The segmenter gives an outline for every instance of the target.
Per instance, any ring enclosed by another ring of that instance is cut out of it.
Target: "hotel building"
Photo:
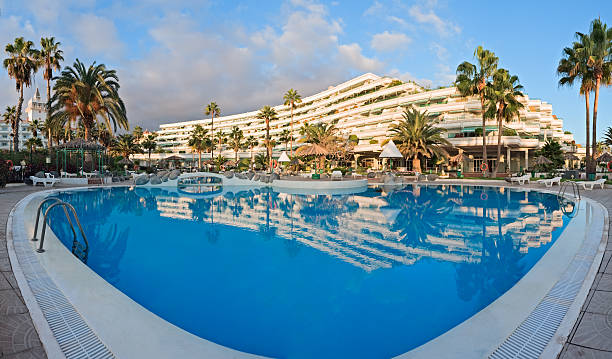
[[[38,120],[39,124],[43,124],[46,117],[46,102],[42,100],[38,89],[37,87],[34,97],[29,100],[26,108],[22,111],[26,114],[26,119],[21,119],[19,127],[19,146],[20,150],[26,149],[25,142],[33,136],[30,130],[30,126],[33,120]],[[13,144],[12,129],[10,125],[4,122],[0,122],[0,150],[13,150]],[[45,148],[47,144],[47,139],[43,132],[39,130],[37,135],[42,141]]]
[[[390,77],[382,77],[367,73],[311,96],[303,98],[294,110],[293,134],[299,138],[298,129],[305,124],[312,124],[335,121],[342,136],[357,135],[359,142],[355,149],[356,158],[360,165],[378,167],[382,143],[391,137],[390,125],[401,121],[404,109],[409,105],[439,118],[438,125],[446,130],[445,135],[453,146],[448,152],[455,153],[461,148],[467,156],[463,166],[465,172],[477,171],[482,163],[482,137],[479,132],[482,126],[482,109],[478,98],[461,96],[455,87],[451,87],[429,90],[413,82],[403,82]],[[552,105],[538,99],[532,99],[525,95],[521,100],[524,106],[516,120],[504,124],[502,140],[502,172],[509,162],[511,172],[529,167],[530,161],[537,149],[541,148],[548,138],[554,138],[571,150],[573,135],[563,130],[563,121],[552,113]],[[192,159],[192,152],[187,143],[194,126],[198,124],[210,130],[211,118],[193,121],[163,124],[159,128],[157,140],[161,147],[187,159]],[[255,150],[264,153],[265,121],[256,118],[258,110],[214,118],[214,132],[222,131],[228,134],[235,125],[243,130],[244,135],[257,137],[263,145]],[[275,138],[285,129],[290,129],[290,106],[278,105],[274,107],[279,119],[270,123],[270,135]],[[494,167],[497,144],[497,125],[495,119],[489,119],[486,125],[486,139],[489,167]],[[273,157],[278,157],[286,145],[278,144],[274,150]],[[222,153],[225,157],[233,158],[234,154],[230,148],[224,148]],[[411,167],[411,162],[402,160],[394,165]],[[239,157],[246,158],[250,156],[248,151],[239,152]],[[294,141],[294,146],[299,146],[298,141]],[[211,154],[203,154],[204,159]]]

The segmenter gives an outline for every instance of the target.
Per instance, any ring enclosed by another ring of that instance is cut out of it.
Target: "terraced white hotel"
[[[479,132],[482,124],[480,99],[461,96],[455,87],[451,87],[429,90],[413,82],[403,82],[397,79],[367,73],[304,99],[294,110],[294,136],[298,136],[298,129],[305,124],[337,121],[337,126],[343,136],[356,135],[360,140],[354,151],[360,165],[378,167],[377,155],[381,150],[381,144],[390,137],[390,125],[399,121],[406,106],[413,106],[432,115],[439,116],[439,125],[447,130],[446,135],[449,141],[455,148],[449,150],[456,153],[458,148],[463,149],[467,155],[464,170],[469,172],[479,168],[482,162],[482,138]],[[503,148],[503,165],[510,163],[510,170],[515,171],[529,167],[529,160],[549,137],[569,146],[573,140],[573,134],[563,131],[563,121],[552,113],[552,105],[538,99],[531,99],[526,95],[521,99],[525,106],[520,115],[520,119],[505,124],[502,140]],[[187,144],[191,131],[198,124],[210,129],[211,118],[201,120],[164,124],[160,126],[157,139],[160,146],[186,158],[191,158],[191,150]],[[214,118],[214,133],[220,130],[228,134],[234,125],[243,130],[245,136],[253,136],[263,141],[265,137],[265,121],[256,118],[259,109],[249,112]],[[278,120],[270,122],[272,138],[289,127],[291,119],[289,106],[279,105],[274,107],[278,115]],[[489,167],[493,168],[497,142],[497,124],[492,118],[486,125]],[[280,143],[274,150],[276,158],[286,146]],[[225,147],[223,155],[232,159],[234,154],[231,149]],[[410,163],[401,162],[395,165],[410,167]],[[238,153],[240,157],[249,157],[249,152]],[[262,147],[256,150],[262,153],[266,150]],[[299,141],[293,145],[299,146]]]

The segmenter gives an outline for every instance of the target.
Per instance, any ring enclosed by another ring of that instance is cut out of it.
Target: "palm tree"
[[[102,146],[103,146],[108,150],[113,144],[114,139],[113,135],[109,129],[107,128],[105,123],[99,123],[97,131],[98,136],[98,140]]]
[[[460,64],[457,68],[456,73],[457,75],[455,85],[462,96],[479,96],[481,104],[482,114],[483,157],[483,163],[487,163],[486,136],[485,96],[485,89],[490,79],[497,69],[498,59],[493,52],[483,49],[480,45],[475,50],[474,54],[478,62],[478,66],[466,61]]]
[[[211,134],[214,133],[214,118],[215,116],[219,116],[221,111],[218,105],[214,102],[210,102],[205,108],[205,115],[210,115],[211,117]],[[213,154],[214,149],[212,149],[211,152],[211,159],[215,158],[214,157],[214,152]]]
[[[230,147],[234,150],[235,154],[235,159],[236,165],[238,162],[238,151],[244,147],[245,145],[244,140],[244,136],[243,131],[238,128],[240,127],[234,126],[228,136],[229,143]]]
[[[576,51],[580,53],[580,57],[587,58],[587,66],[591,69],[595,82],[594,90],[595,94],[593,106],[592,137],[591,137],[593,150],[596,147],[597,137],[596,127],[597,123],[599,91],[601,85],[608,86],[612,80],[612,28],[608,29],[606,24],[602,23],[600,19],[596,19],[591,22],[589,34],[576,33],[576,38],[581,39],[578,43],[587,45],[578,47]]]
[[[605,133],[604,134],[604,143],[609,146],[612,146],[612,127],[608,127]]]
[[[272,150],[270,138],[270,122],[277,120],[277,115],[276,111],[272,108],[267,105],[261,109],[257,115],[257,118],[265,120],[266,128],[266,134],[265,143],[267,150],[267,157],[269,162],[271,162],[272,154]],[[268,162],[268,168],[271,173],[272,170],[272,164]]]
[[[148,152],[148,165],[150,168],[151,164],[151,152],[157,148],[157,142],[155,141],[155,137],[157,137],[153,134],[148,134],[141,143],[142,148]]]
[[[193,130],[190,138],[189,139],[188,144],[192,149],[198,153],[198,168],[201,168],[201,153],[207,149],[206,144],[208,137],[208,130],[203,128],[201,125],[196,125]]]
[[[291,154],[293,154],[293,140],[292,131],[288,130],[289,129],[284,129],[279,135],[278,140],[285,145],[285,151],[287,151],[287,146],[290,141],[292,146],[291,150]]]
[[[143,136],[143,130],[141,126],[135,126],[133,130],[132,131],[132,135],[133,135],[136,142],[140,142],[142,140]]]
[[[12,130],[11,135],[15,140],[15,136],[14,132],[16,127],[15,123],[16,121],[16,106],[7,106],[2,116],[5,123],[9,124],[10,125]]]
[[[245,145],[250,151],[250,165],[251,171],[253,168],[254,161],[253,156],[253,148],[259,145],[259,141],[253,136],[248,136],[245,141]]]
[[[595,86],[595,78],[592,70],[588,65],[588,57],[583,49],[590,47],[588,37],[577,35],[579,42],[574,42],[572,46],[564,48],[563,53],[563,57],[559,62],[557,69],[557,73],[560,77],[558,84],[561,86],[573,86],[574,82],[580,80],[579,94],[584,95],[585,99],[586,113],[586,151],[585,156],[587,168],[587,172],[593,172],[592,161],[592,156],[590,148],[590,102],[589,97]]]
[[[84,128],[84,134],[85,140],[89,140],[89,133],[94,127],[100,117],[104,119],[108,129],[112,126],[115,132],[118,128],[129,129],[125,106],[118,92],[120,87],[118,77],[115,70],[109,70],[102,64],[94,63],[87,68],[77,59],[73,66],[65,68],[56,80],[52,104],[52,118],[69,123],[73,120],[80,120]]]
[[[300,129],[300,133],[304,136],[304,141],[308,145],[301,146],[295,153],[302,154],[312,152],[319,152],[332,154],[336,154],[338,151],[338,147],[341,139],[338,135],[338,130],[336,126],[337,120],[330,123],[306,124]],[[319,167],[323,168],[326,155],[320,154],[319,157]]]
[[[297,104],[302,102],[301,95],[297,91],[293,89],[289,89],[283,98],[284,100],[284,105],[290,106],[291,115],[290,126],[290,132],[291,152],[291,156],[293,156],[293,111]]]
[[[13,43],[6,44],[5,51],[9,55],[3,62],[3,66],[7,70],[9,77],[15,80],[16,89],[19,93],[19,98],[16,111],[15,119],[13,123],[13,144],[15,152],[19,151],[19,124],[21,116],[23,100],[23,88],[30,86],[34,78],[33,74],[37,71],[38,67],[37,57],[38,51],[33,48],[34,45],[32,41],[25,41],[23,37],[17,37]]]
[[[29,125],[28,128],[30,132],[31,132],[33,137],[38,137],[38,131],[42,130],[43,128],[43,126],[38,119],[33,119]]]
[[[488,101],[485,112],[487,118],[496,118],[498,126],[497,161],[493,173],[493,177],[496,177],[499,168],[501,156],[501,140],[503,129],[503,120],[509,121],[515,118],[518,114],[520,109],[525,106],[517,99],[523,95],[522,91],[523,86],[519,84],[518,76],[512,75],[512,77],[506,69],[498,69],[493,76],[493,81],[485,90],[485,96]]]
[[[223,147],[222,145],[227,142],[226,141],[227,134],[224,133],[223,130],[219,130],[214,136],[216,138],[219,148],[219,155],[221,155],[221,152],[223,151]]]
[[[412,158],[413,168],[415,172],[421,172],[420,159],[423,157],[427,158],[447,156],[448,155],[443,146],[452,146],[441,134],[446,130],[436,126],[438,121],[424,113],[420,113],[417,109],[410,107],[405,110],[403,114],[403,119],[397,124],[393,124],[390,129],[393,135],[393,139],[404,156]]]
[[[130,134],[124,134],[118,136],[116,141],[111,148],[111,152],[122,156],[126,159],[129,159],[129,156],[136,153],[142,153],[142,150],[140,146],[135,140],[134,136]]]
[[[30,162],[32,162],[32,152],[36,150],[37,147],[42,147],[43,144],[41,139],[36,137],[32,137],[27,140],[26,140],[24,144],[30,151]]]
[[[42,37],[40,41],[41,47],[38,58],[40,65],[44,69],[43,76],[47,83],[47,115],[46,119],[50,121],[51,111],[51,88],[50,83],[53,78],[53,69],[59,71],[61,67],[60,62],[64,60],[63,56],[63,51],[59,49],[61,42],[55,42],[55,37],[46,38]],[[48,145],[50,148],[50,143],[48,140]],[[48,135],[49,139],[50,140],[51,135]]]

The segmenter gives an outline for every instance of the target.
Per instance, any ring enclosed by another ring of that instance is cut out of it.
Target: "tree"
[[[280,143],[283,143],[285,146],[285,151],[287,151],[287,146],[290,141],[293,148],[293,141],[292,131],[285,129],[280,133],[278,138]],[[291,154],[293,154],[293,149],[292,147],[291,150]]]
[[[275,110],[269,106],[266,105],[261,109],[257,115],[257,118],[265,120],[266,128],[266,132],[265,143],[267,150],[267,158],[271,163],[272,153],[272,148],[270,138],[270,122],[277,120],[277,114]],[[272,170],[272,164],[268,163],[268,168],[271,173]]]
[[[234,126],[228,136],[228,143],[235,153],[235,159],[236,165],[238,162],[238,151],[242,149],[245,146],[244,137],[243,131],[238,128],[240,127]]]
[[[106,127],[105,123],[99,123],[97,127],[98,127],[97,132],[98,135],[97,138],[101,145],[105,147],[108,150],[113,144],[114,139],[113,135],[110,130]]]
[[[415,172],[421,172],[421,167],[420,162],[421,158],[444,157],[449,156],[443,146],[452,146],[442,135],[445,131],[444,129],[436,126],[437,120],[429,116],[425,113],[421,113],[417,109],[410,107],[405,110],[403,114],[403,119],[397,124],[393,124],[390,129],[393,135],[392,139],[397,145],[402,154],[408,158],[412,158],[413,168]]]
[[[198,153],[198,168],[202,168],[201,161],[201,153],[207,149],[207,141],[211,141],[208,137],[208,130],[203,128],[201,125],[196,125],[193,130],[189,139],[188,144],[192,149]]]
[[[337,120],[330,123],[306,124],[300,129],[300,133],[304,136],[304,142],[308,144],[298,148],[298,153],[303,153],[308,150],[309,147],[322,147],[327,152],[331,154],[336,154],[338,151],[338,147],[340,143],[341,139],[338,135],[338,130],[336,126]],[[319,155],[319,164],[321,168],[324,166],[325,155]]]
[[[38,131],[42,130],[43,128],[43,126],[38,119],[33,119],[29,125],[28,128],[30,132],[31,132],[33,137],[38,137]]]
[[[597,124],[599,93],[601,85],[608,86],[612,81],[612,28],[608,29],[606,24],[602,23],[600,19],[596,19],[591,22],[589,34],[576,33],[576,37],[581,40],[578,42],[587,46],[578,46],[576,50],[581,58],[587,58],[587,66],[592,71],[595,82],[594,90],[595,92],[593,107],[592,134],[591,138],[592,142],[592,149],[596,148],[597,136],[596,128]]]
[[[554,139],[549,139],[541,149],[540,148],[539,155],[546,157],[553,162],[550,164],[546,165],[546,170],[549,171],[552,169],[559,168],[563,166],[565,161],[563,155],[563,151],[561,145]]]
[[[141,126],[135,126],[133,130],[132,131],[132,135],[133,135],[136,142],[140,143],[140,142],[143,138],[143,130]]]
[[[151,164],[151,152],[157,148],[157,143],[155,139],[156,136],[153,134],[148,134],[141,143],[142,148],[148,152],[148,165],[150,168]]]
[[[126,159],[129,159],[129,156],[136,153],[142,153],[142,150],[139,144],[134,139],[133,135],[129,134],[124,134],[118,136],[116,141],[111,148],[111,152],[122,156]]]
[[[33,48],[34,45],[32,41],[25,41],[23,37],[17,37],[13,43],[6,44],[5,51],[9,56],[3,62],[3,66],[7,71],[10,78],[15,80],[16,88],[19,94],[19,98],[12,130],[14,151],[19,151],[19,124],[21,116],[23,100],[23,88],[30,86],[34,78],[33,74],[38,70],[38,51]]]
[[[63,56],[63,51],[59,49],[61,42],[55,42],[55,37],[46,38],[42,37],[40,41],[41,47],[38,58],[40,66],[43,67],[43,77],[47,84],[47,111],[45,123],[50,120],[51,114],[51,88],[50,83],[53,78],[53,70],[59,71],[61,67],[60,62],[64,60]],[[51,136],[48,131],[48,147],[51,147]]]
[[[17,113],[16,108],[16,106],[7,106],[2,116],[3,117],[3,121],[11,126],[11,137],[15,138],[15,136],[14,132],[16,127],[15,122],[17,122],[16,113]]]
[[[293,89],[289,89],[283,98],[284,100],[284,105],[290,106],[291,115],[290,126],[290,136],[289,134],[291,146],[291,156],[293,156],[293,111],[297,104],[302,102],[301,95],[297,91]]]
[[[215,137],[219,147],[219,155],[221,155],[221,152],[223,151],[223,147],[222,145],[227,142],[226,141],[227,134],[224,133],[223,130],[220,129],[214,136]]]
[[[503,122],[512,120],[519,115],[519,110],[525,106],[517,99],[523,95],[522,91],[523,87],[519,83],[518,77],[510,74],[506,69],[498,69],[493,76],[493,81],[485,90],[485,97],[487,101],[485,112],[486,117],[491,118],[496,118],[498,126],[497,161],[493,173],[493,177],[496,177],[499,168],[501,156],[501,139],[503,131]]]
[[[205,115],[210,115],[211,117],[211,134],[214,133],[214,118],[215,116],[219,116],[221,111],[218,105],[214,102],[210,102],[205,108]],[[213,149],[215,148],[211,149],[211,159],[215,158],[214,157]]]
[[[269,166],[269,162],[270,162],[268,159],[267,154],[257,154],[254,159],[254,165],[256,168],[265,169]]]
[[[74,120],[80,120],[84,128],[84,134],[85,140],[89,140],[89,133],[94,127],[100,116],[104,121],[109,129],[113,128],[115,132],[118,127],[128,130],[129,126],[125,106],[119,94],[119,80],[115,70],[108,70],[104,64],[93,64],[87,67],[77,59],[72,67],[65,68],[56,80],[52,104],[52,118],[63,123],[70,123]]]
[[[480,45],[475,50],[474,55],[478,62],[478,66],[466,61],[460,64],[457,68],[456,73],[457,75],[455,83],[460,94],[467,97],[475,95],[480,97],[482,113],[482,126],[483,148],[483,161],[487,164],[486,133],[485,98],[485,89],[490,79],[497,69],[498,59],[493,52],[483,49]]]
[[[30,160],[32,156],[32,152],[36,150],[37,147],[42,147],[43,145],[42,141],[40,138],[34,137],[32,137],[27,140],[26,140],[24,144],[30,151]]]
[[[604,135],[604,143],[609,146],[612,146],[612,127],[608,127]]]
[[[576,35],[579,41],[574,42],[572,47],[566,47],[563,51],[563,57],[559,62],[557,69],[557,73],[560,77],[558,84],[561,86],[573,86],[575,81],[580,81],[579,93],[585,97],[586,117],[586,151],[585,155],[587,172],[593,172],[594,170],[592,158],[592,154],[590,150],[590,102],[589,97],[595,86],[595,78],[592,70],[588,65],[588,61],[589,57],[585,50],[581,50],[590,48],[588,36],[578,36],[578,32]]]
[[[259,141],[253,136],[248,136],[245,141],[245,145],[250,151],[250,157],[251,171],[253,168],[254,161],[253,154],[253,148],[259,145]]]

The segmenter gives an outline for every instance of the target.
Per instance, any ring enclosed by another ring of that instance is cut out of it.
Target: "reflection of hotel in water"
[[[480,262],[483,249],[483,207],[470,203],[453,206],[449,214],[445,216],[445,224],[440,235],[427,234],[428,245],[410,246],[401,241],[397,230],[393,230],[392,226],[400,210],[390,206],[384,197],[370,197],[363,195],[352,195],[349,200],[355,209],[349,213],[344,212],[335,217],[337,223],[324,229],[317,224],[306,220],[300,212],[305,203],[297,201],[282,210],[280,205],[292,195],[277,193],[271,203],[269,214],[269,228],[274,228],[277,237],[296,241],[326,253],[368,271],[400,264],[411,265],[423,257],[453,262]],[[498,240],[500,232],[502,236],[510,234],[516,247],[520,244],[520,253],[526,253],[530,248],[548,244],[552,239],[552,230],[563,226],[562,211],[556,210],[551,213],[540,203],[528,200],[528,191],[517,207],[500,209],[502,224],[498,225],[498,208],[487,208],[485,231],[487,240]],[[237,197],[230,199],[220,196],[214,198],[212,206],[214,223],[239,227],[258,232],[266,229],[266,209],[268,203],[265,192],[255,200]],[[192,207],[199,199],[168,194],[156,196],[157,206],[161,216],[192,221],[195,217]],[[234,212],[236,200],[242,209],[238,215]],[[509,190],[501,193],[510,197]],[[467,193],[472,188],[466,187],[463,191]],[[338,196],[332,199],[342,201]],[[204,221],[211,222],[210,217]]]

